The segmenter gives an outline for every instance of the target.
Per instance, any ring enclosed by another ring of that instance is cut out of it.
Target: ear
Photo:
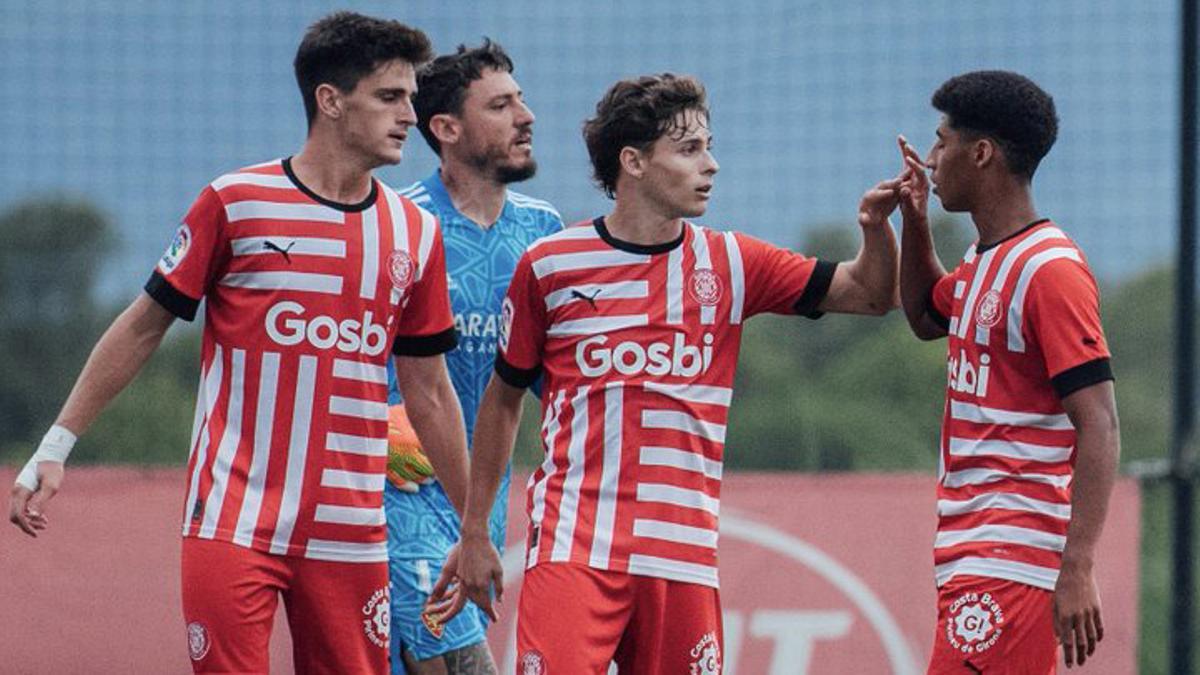
[[[341,92],[331,84],[325,83],[318,85],[314,92],[317,109],[319,113],[336,120],[340,118],[344,111],[344,104]]]
[[[452,145],[458,142],[461,137],[462,131],[462,126],[459,120],[452,115],[443,113],[435,115],[430,118],[429,125],[430,131],[442,146]]]
[[[640,180],[643,176],[645,172],[646,157],[641,150],[630,146],[624,146],[619,153],[619,161],[621,169],[632,177]]]
[[[972,148],[973,160],[977,167],[981,169],[985,168],[994,162],[999,161],[999,150],[994,140],[987,137],[981,137],[972,144]]]

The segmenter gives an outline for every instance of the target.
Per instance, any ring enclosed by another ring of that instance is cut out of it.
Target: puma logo
[[[577,289],[572,289],[571,292],[572,297],[587,301],[595,310],[596,306],[596,297],[600,294],[600,289],[596,289],[594,293],[590,296],[587,295]]]
[[[289,243],[286,248],[282,248],[270,240],[263,241],[263,249],[277,252],[282,255],[288,264],[291,264],[290,255],[289,253],[291,248],[296,244],[295,240]]]

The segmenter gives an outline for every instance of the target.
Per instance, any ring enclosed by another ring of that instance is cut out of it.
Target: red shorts
[[[518,674],[557,675],[607,675],[610,661],[616,661],[620,672],[641,675],[677,675],[681,673],[720,673],[723,639],[718,589],[701,585],[600,570],[569,563],[539,564],[525,573],[518,609]]]
[[[966,576],[954,578],[938,591],[938,620],[928,675],[988,674],[1053,675],[1056,671],[1058,645],[1053,628],[1053,592],[1029,585],[996,578]]]
[[[294,666],[296,674],[388,673],[389,620],[388,569],[386,563],[342,563],[273,555],[225,542],[184,537],[182,551],[182,595],[189,653],[194,673],[269,673],[268,645],[279,597],[284,599],[293,645]]]

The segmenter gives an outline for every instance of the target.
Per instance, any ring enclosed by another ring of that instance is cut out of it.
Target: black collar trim
[[[288,157],[281,162],[286,175],[300,191],[318,203],[340,211],[349,213],[365,211],[376,203],[378,192],[378,186],[376,181],[372,176],[370,192],[364,200],[356,204],[346,204],[327,199],[319,195],[302,183],[293,171],[291,163],[292,158]]]
[[[617,249],[636,254],[656,254],[668,252],[683,244],[689,225],[685,222],[678,237],[671,241],[652,245],[645,245],[624,241],[613,236],[609,231],[605,222],[605,218],[601,216],[594,219],[593,224],[602,240]]]
[[[990,244],[977,246],[976,251],[977,254],[982,253],[999,246],[1006,242],[1023,234],[1033,228],[1045,223],[1051,222],[1049,218],[1042,218],[1031,223],[1023,227],[1019,230],[997,241]]]

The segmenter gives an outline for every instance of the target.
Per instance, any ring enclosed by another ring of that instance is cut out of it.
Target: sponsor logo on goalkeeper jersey
[[[960,349],[959,356],[950,358],[948,362],[948,388],[961,393],[972,394],[982,398],[986,396],[988,387],[991,357],[987,354],[980,355],[978,367],[971,362],[965,350]]]
[[[673,375],[683,377],[691,377],[707,371],[711,365],[713,357],[713,335],[706,333],[703,337],[703,346],[687,345],[685,333],[675,332],[672,342],[654,342],[644,346],[635,341],[623,341],[609,348],[609,336],[597,335],[580,341],[576,348],[575,359],[582,374],[589,377],[600,377],[615,369],[619,373],[626,376],[634,376],[644,373],[654,376]]]
[[[387,333],[384,327],[373,322],[373,312],[365,311],[361,321],[356,319],[345,319],[340,322],[331,317],[322,315],[306,317],[306,308],[298,302],[284,301],[275,304],[267,313],[265,322],[266,332],[273,341],[283,346],[294,346],[306,341],[312,346],[322,350],[334,349],[347,353],[360,353],[370,356],[376,356],[384,351],[387,341]]]

